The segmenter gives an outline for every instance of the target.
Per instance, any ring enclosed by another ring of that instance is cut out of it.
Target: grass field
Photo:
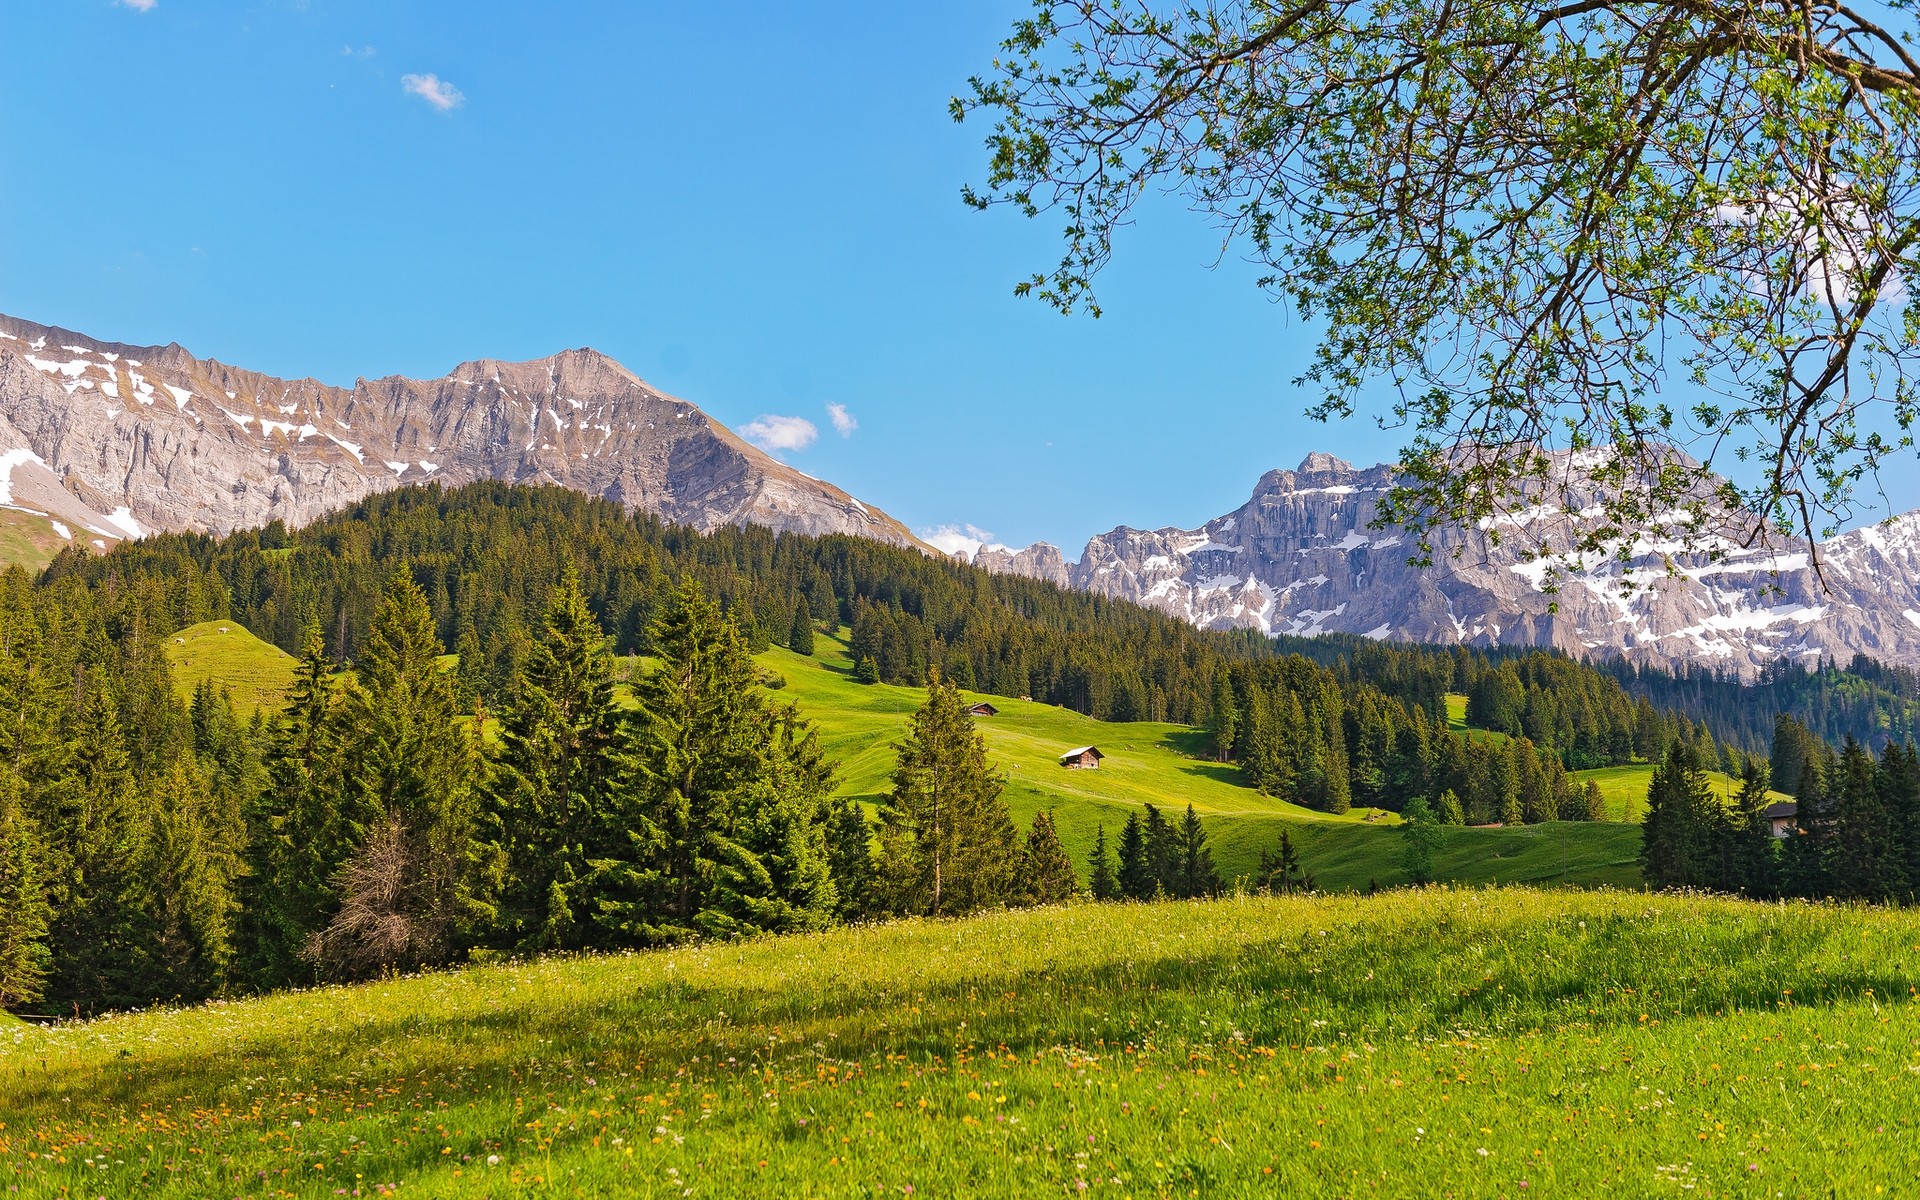
[[[223,620],[200,623],[180,630],[169,640],[166,651],[180,695],[189,698],[200,683],[210,681],[229,690],[238,714],[248,718],[256,708],[280,709],[293,678],[297,660],[270,643],[259,638],[237,622]]]
[[[1635,764],[1630,766],[1610,767],[1574,773],[1577,781],[1592,779],[1599,784],[1604,804],[1604,820],[1639,822],[1645,816],[1647,792],[1654,772],[1653,764]],[[1731,800],[1739,790],[1739,781],[1721,772],[1707,772],[1708,780],[1716,794],[1724,800]],[[1769,792],[1770,801],[1792,800],[1791,796],[1778,792]]]
[[[1031,910],[953,922],[913,922],[629,956],[550,960],[0,1033],[0,1184],[23,1197],[433,1196],[1548,1197],[1911,1195],[1920,1184],[1920,1127],[1912,1101],[1920,1068],[1920,1019],[1913,998],[1920,920],[1914,913],[1764,905],[1704,898],[1502,889]]]
[[[71,543],[59,535],[49,519],[38,514],[0,508],[0,571],[16,563],[31,573],[40,571],[63,549]]]

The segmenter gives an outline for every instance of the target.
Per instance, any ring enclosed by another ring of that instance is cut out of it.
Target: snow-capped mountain
[[[1311,454],[1293,471],[1275,470],[1262,477],[1247,504],[1195,530],[1117,528],[1090,540],[1077,564],[1044,543],[1017,552],[988,547],[969,557],[986,568],[1066,581],[1075,587],[1152,606],[1210,628],[1254,628],[1273,634],[1313,635],[1338,632],[1425,643],[1554,647],[1576,655],[1616,655],[1666,664],[1693,662],[1749,673],[1776,659],[1849,658],[1857,651],[1887,661],[1920,666],[1920,512],[1844,534],[1818,547],[1824,583],[1801,542],[1748,551],[1722,541],[1719,557],[1644,538],[1627,550],[1631,574],[1619,563],[1562,566],[1555,593],[1549,562],[1526,559],[1527,536],[1487,539],[1481,531],[1435,531],[1432,567],[1410,566],[1411,539],[1398,531],[1371,529],[1377,503],[1395,479],[1390,465],[1360,469],[1326,454]],[[1543,507],[1501,520],[1508,525],[1571,519]]]
[[[338,388],[307,380],[284,380],[196,357],[177,345],[133,347],[0,316],[0,506],[45,516],[62,535],[102,544],[151,530],[196,530],[220,534],[281,519],[295,526],[379,491],[435,479],[451,486],[481,479],[564,485],[701,529],[746,522],[803,533],[851,533],[905,545],[919,544],[902,524],[839,489],[777,462],[686,402],[663,394],[595,350],[572,350],[534,362],[470,361],[437,380],[385,378]]]

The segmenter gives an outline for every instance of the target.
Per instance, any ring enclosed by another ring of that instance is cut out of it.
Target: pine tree
[[[1880,900],[1905,892],[1904,857],[1895,841],[1895,823],[1872,756],[1850,736],[1842,750],[1834,833],[1837,869],[1834,877],[1840,896],[1866,900]]]
[[[1669,747],[1665,760],[1657,767],[1649,788],[1647,813],[1643,822],[1641,860],[1643,874],[1649,883],[1662,887],[1703,884],[1708,862],[1713,825],[1711,816],[1719,807],[1702,768],[1698,743],[1678,738]]]
[[[880,673],[875,659],[868,654],[857,657],[853,674],[854,681],[863,684],[876,684],[880,682]]]
[[[1272,894],[1294,894],[1312,892],[1316,887],[1313,877],[1305,871],[1304,867],[1287,831],[1282,830],[1276,852],[1271,854],[1265,849],[1261,850],[1256,878],[1260,890]]]
[[[1219,893],[1222,884],[1213,862],[1207,836],[1193,806],[1189,803],[1179,828],[1176,841],[1177,858],[1175,894],[1183,898],[1209,897]]]
[[[1174,896],[1180,895],[1179,857],[1174,829],[1154,804],[1146,803],[1143,831],[1147,868],[1153,882],[1147,898]]]
[[[1144,826],[1139,813],[1130,812],[1122,828],[1118,844],[1118,870],[1117,881],[1121,895],[1134,900],[1148,900],[1153,897],[1158,881],[1149,862]]]
[[[842,921],[854,921],[873,916],[881,910],[872,844],[872,831],[861,805],[850,797],[833,805],[826,821],[826,836],[829,864],[836,891],[835,915]]]
[[[551,949],[577,949],[597,942],[594,920],[609,892],[616,892],[634,867],[636,843],[645,844],[651,832],[637,802],[625,715],[615,700],[613,663],[603,630],[587,606],[577,571],[569,565],[549,600],[540,641],[535,644],[519,687],[499,720],[500,749],[485,791],[489,845],[500,876],[498,911],[488,938],[502,948],[528,953]]]
[[[379,855],[379,863],[363,863],[353,876],[364,884],[378,878],[385,889],[377,899],[364,890],[354,895],[334,882],[342,909],[354,903],[358,923],[335,918],[310,942],[309,955],[337,975],[352,976],[388,968],[447,962],[466,936],[491,918],[477,856],[477,758],[467,732],[457,725],[453,680],[438,664],[442,649],[425,595],[404,568],[391,575],[359,650],[340,716],[339,752],[344,770],[339,810],[357,854]],[[377,846],[367,837],[376,826],[386,831]]]
[[[1756,756],[1746,756],[1742,764],[1741,786],[1734,800],[1730,820],[1734,837],[1733,862],[1727,886],[1757,897],[1767,897],[1776,894],[1778,883],[1775,864],[1776,846],[1765,811],[1770,799],[1768,766]]]
[[[794,607],[788,636],[787,645],[794,653],[811,657],[815,648],[815,638],[812,612],[804,601],[797,601]]]
[[[1095,901],[1108,901],[1121,898],[1123,894],[1119,880],[1115,872],[1113,857],[1108,845],[1104,825],[1097,827],[1095,844],[1089,856],[1089,893]]]
[[[1437,805],[1436,817],[1443,824],[1458,826],[1465,824],[1465,817],[1459,798],[1451,788],[1442,792]]]
[[[984,739],[975,730],[956,687],[937,680],[897,748],[899,758],[891,791],[882,812],[882,873],[897,911],[937,916],[962,914],[1006,903],[1016,892],[1020,853],[1018,836],[1001,795],[1005,780],[988,760]]]
[[[1233,756],[1239,725],[1238,707],[1230,673],[1223,668],[1215,675],[1207,729],[1209,741],[1217,761],[1226,762]]]
[[[831,920],[835,897],[824,826],[831,775],[811,730],[789,711],[771,711],[739,630],[688,576],[655,619],[649,638],[660,665],[634,685],[641,712],[635,751],[654,846],[647,865],[612,881],[627,899],[606,903],[602,923],[623,939],[645,943],[816,928]]]
[[[45,941],[51,909],[41,883],[38,851],[24,812],[12,796],[0,796],[0,1009],[13,1008],[40,998],[49,973],[50,951]]]
[[[1607,819],[1604,809],[1605,802],[1603,793],[1594,779],[1588,778],[1581,789],[1583,814],[1577,819],[1592,821],[1599,821]]]
[[[1060,841],[1051,816],[1046,810],[1039,810],[1035,815],[1026,838],[1022,868],[1025,897],[1029,903],[1043,905],[1061,903],[1072,898],[1079,888],[1073,865]]]
[[[1435,877],[1435,858],[1441,839],[1440,822],[1423,797],[1415,797],[1402,809],[1403,829],[1403,843],[1402,866],[1410,882],[1419,885],[1431,883]]]

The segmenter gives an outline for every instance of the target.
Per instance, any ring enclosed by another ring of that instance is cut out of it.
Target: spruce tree
[[[1871,901],[1905,893],[1904,855],[1896,843],[1896,825],[1873,758],[1855,739],[1848,737],[1841,755],[1838,800],[1835,813],[1834,839],[1837,895]]]
[[[1051,815],[1044,809],[1035,814],[1026,838],[1022,863],[1023,885],[1027,902],[1042,905],[1061,903],[1072,898],[1078,889],[1078,881],[1071,861],[1060,841]]]
[[[1115,873],[1113,857],[1106,838],[1104,824],[1097,828],[1095,844],[1089,855],[1089,893],[1095,901],[1107,901],[1122,898],[1120,882]]]
[[[1138,812],[1130,812],[1123,825],[1118,844],[1118,885],[1122,895],[1132,900],[1148,900],[1153,897],[1158,881],[1149,862],[1144,825]]]
[[[578,949],[596,942],[595,919],[604,900],[634,868],[636,844],[645,844],[651,831],[637,802],[625,715],[614,697],[614,666],[603,629],[587,606],[577,571],[569,564],[549,600],[540,640],[536,642],[519,685],[499,721],[500,745],[485,792],[489,844],[501,874],[497,915],[488,938],[502,948],[530,954],[549,949]]]
[[[341,800],[337,812],[357,854],[366,858],[349,873],[347,860],[333,886],[341,907],[308,947],[311,957],[338,976],[445,962],[492,916],[478,854],[477,755],[468,733],[457,725],[454,680],[438,663],[443,650],[425,594],[406,569],[391,574],[358,652],[340,713]],[[383,831],[378,843],[371,839],[375,827]]]
[[[771,710],[740,632],[692,577],[685,577],[649,630],[658,666],[634,685],[641,712],[635,747],[653,852],[646,865],[615,881],[624,898],[606,903],[603,924],[627,940],[656,945],[687,939],[818,928],[831,920],[836,902],[824,825],[832,777],[811,730],[790,712]]]
[[[1148,803],[1144,805],[1145,816],[1143,830],[1147,868],[1153,881],[1147,898],[1176,896],[1180,894],[1179,857],[1177,841],[1174,829],[1155,805]]]
[[[13,796],[0,796],[0,1010],[17,1007],[40,998],[46,984],[51,956],[45,940],[51,909],[41,883],[39,853],[23,810]]]
[[[1443,824],[1458,826],[1465,824],[1465,816],[1459,798],[1451,788],[1443,791],[1439,799],[1436,810],[1436,817]],[[1593,786],[1590,781],[1588,786]]]
[[[914,714],[906,738],[897,745],[898,763],[882,814],[882,874],[898,911],[937,916],[961,914],[1006,903],[1016,893],[1020,854],[1019,839],[1001,794],[1005,780],[988,760],[984,739],[976,732],[957,689],[950,682],[936,681],[923,705]]]
[[[1238,707],[1230,673],[1223,668],[1215,674],[1207,728],[1209,741],[1217,761],[1225,762],[1232,758],[1239,727]]]
[[[1316,887],[1313,877],[1307,873],[1287,831],[1282,829],[1276,853],[1261,849],[1256,877],[1260,891],[1275,895],[1313,892]]]
[[[1657,767],[1649,787],[1647,813],[1642,824],[1642,848],[1640,856],[1643,874],[1649,883],[1659,887],[1700,885],[1706,870],[1713,828],[1712,817],[1719,807],[1702,768],[1698,743],[1678,738],[1670,745],[1665,760]]]
[[[1771,824],[1764,813],[1770,802],[1769,772],[1766,763],[1756,756],[1746,756],[1742,764],[1741,785],[1735,798],[1730,819],[1734,840],[1733,863],[1728,886],[1755,897],[1768,897],[1776,894],[1778,883],[1776,876],[1776,840],[1772,837]]]
[[[1176,871],[1177,889],[1176,894],[1183,898],[1197,898],[1215,896],[1223,886],[1214,864],[1205,830],[1193,806],[1188,804],[1176,837],[1177,867]]]
[[[811,657],[815,648],[815,638],[812,612],[804,601],[797,601],[794,607],[788,636],[787,645],[794,653]]]
[[[874,915],[881,910],[872,843],[872,831],[863,809],[857,801],[847,797],[831,806],[826,824],[826,837],[829,865],[836,892],[835,915],[842,921],[857,921]]]
[[[1423,797],[1415,797],[1402,809],[1403,829],[1402,867],[1411,883],[1423,885],[1433,882],[1435,875],[1435,858],[1442,837],[1439,819]]]

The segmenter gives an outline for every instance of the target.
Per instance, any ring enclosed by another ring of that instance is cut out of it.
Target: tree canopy
[[[1225,252],[1244,253],[1267,271],[1261,284],[1324,330],[1303,381],[1318,389],[1313,415],[1340,418],[1386,394],[1381,421],[1404,429],[1403,478],[1382,513],[1424,531],[1543,503],[1587,518],[1529,530],[1545,553],[1618,554],[1642,531],[1716,555],[1781,534],[1822,535],[1855,510],[1855,486],[1910,447],[1920,316],[1903,304],[1920,244],[1920,70],[1910,52],[1911,8],[1900,0],[1865,11],[1829,1],[1453,3],[1436,0],[1231,0],[1192,6],[1160,0],[1039,0],[952,112],[991,119],[984,183],[963,193],[969,203],[1065,217],[1061,260],[1015,288],[1066,311],[1099,309],[1094,283],[1144,196],[1168,190],[1219,225]]]

